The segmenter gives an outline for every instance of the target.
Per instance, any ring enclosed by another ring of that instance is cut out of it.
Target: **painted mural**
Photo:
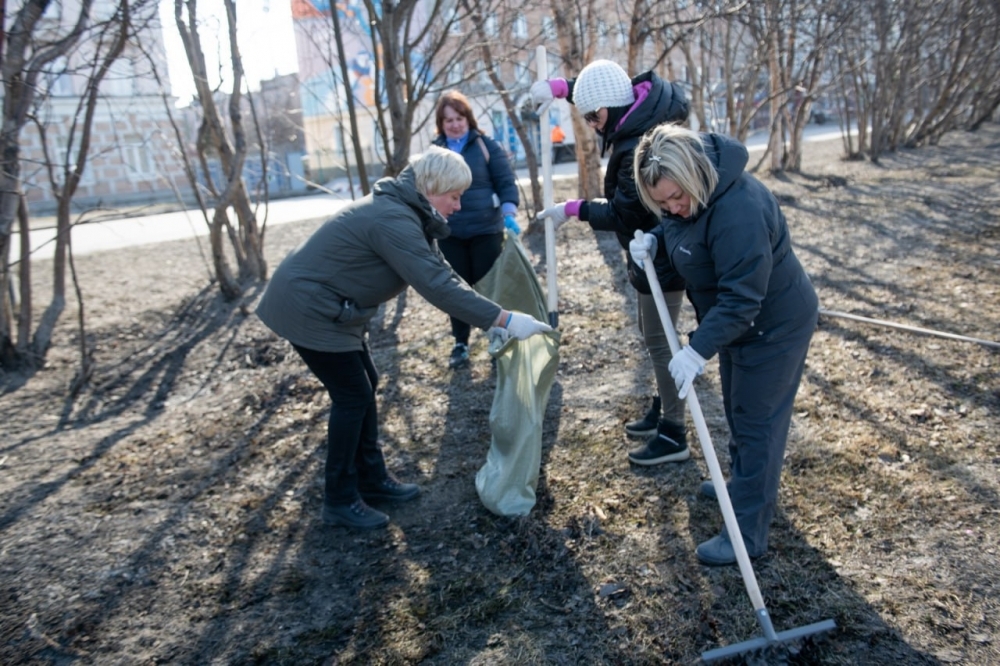
[[[293,0],[292,10],[297,38],[299,68],[303,90],[303,116],[310,117],[334,115],[346,109],[347,94],[351,94],[360,105],[371,106],[375,103],[373,39],[364,6],[347,0],[334,3],[343,34],[345,54],[348,60],[348,79],[345,84],[341,79],[339,68],[332,68],[330,63],[336,63],[335,48],[332,38],[331,2],[327,0]],[[378,0],[374,2],[377,13],[382,8]]]

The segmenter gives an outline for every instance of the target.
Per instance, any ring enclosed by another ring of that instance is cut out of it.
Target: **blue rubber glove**
[[[514,235],[518,235],[521,233],[521,229],[517,223],[514,215],[510,214],[506,214],[504,217],[504,221],[506,229],[510,230]]]

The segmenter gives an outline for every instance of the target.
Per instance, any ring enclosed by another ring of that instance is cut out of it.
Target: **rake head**
[[[799,653],[803,642],[810,640],[812,636],[835,630],[837,626],[832,619],[815,623],[774,634],[771,630],[772,637],[759,637],[731,645],[707,651],[702,654],[702,662],[707,663],[739,657],[741,662],[750,666],[769,666],[786,664]]]

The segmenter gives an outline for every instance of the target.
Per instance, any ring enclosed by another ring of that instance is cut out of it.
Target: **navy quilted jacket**
[[[469,238],[475,236],[503,232],[504,224],[500,204],[506,202],[519,206],[519,193],[514,175],[505,151],[496,141],[470,128],[468,139],[461,153],[472,173],[472,183],[461,199],[461,209],[449,216],[448,221],[452,236],[458,238]],[[442,134],[434,140],[434,144],[447,149],[447,140]],[[482,146],[486,146],[490,156],[488,164]]]

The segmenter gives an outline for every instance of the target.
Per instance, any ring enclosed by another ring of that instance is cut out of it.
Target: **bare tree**
[[[979,71],[996,71],[1000,66],[1000,14],[978,4],[974,12],[976,25],[980,34],[979,44],[981,48],[971,66]],[[995,116],[1000,106],[1000,80],[996,77],[981,77],[980,86],[972,92],[969,107],[969,120],[967,126],[970,130],[975,130]],[[988,44],[988,48],[981,47]]]
[[[234,0],[224,0],[228,30],[229,56],[233,79],[228,96],[228,128],[223,120],[207,76],[206,64],[199,28],[197,0],[174,0],[174,15],[193,77],[198,101],[202,114],[195,150],[204,188],[212,200],[206,202],[195,178],[196,173],[185,152],[185,167],[208,225],[213,268],[222,293],[228,299],[236,299],[242,294],[242,284],[249,280],[264,280],[267,276],[267,266],[263,254],[264,228],[258,224],[243,177],[243,171],[249,149],[241,106],[243,97],[243,66],[237,38],[237,18]],[[222,167],[222,183],[216,183],[209,167],[209,158],[217,155]],[[238,266],[238,275],[234,276],[229,265],[224,240],[227,236]],[[239,226],[234,227],[227,213],[232,207]],[[208,205],[213,209],[209,218]]]
[[[584,0],[577,2],[570,0],[553,0],[551,8],[563,62],[564,76],[573,79],[594,57],[596,40],[594,32],[598,23],[600,6],[597,0]],[[576,111],[575,106],[572,114],[574,135],[576,139],[580,197],[590,199],[604,196],[600,160],[595,134]]]
[[[843,27],[843,19],[827,11],[830,4],[819,0],[769,0],[756,6],[748,15],[752,32],[765,47],[769,85],[768,96],[771,114],[770,143],[771,167],[773,171],[797,171],[801,168],[803,131],[810,119],[813,104],[824,91],[826,84],[823,79],[828,51],[834,38]]]
[[[533,205],[531,209],[538,213],[544,206],[539,178],[539,157],[536,152],[534,142],[522,117],[522,109],[518,108],[516,84],[512,86],[503,80],[503,64],[512,62],[523,51],[500,36],[511,34],[514,23],[523,15],[509,7],[485,1],[474,2],[466,0],[465,5],[474,28],[480,64],[500,98],[512,126],[525,151],[525,159],[529,174]],[[494,27],[487,29],[487,17],[491,18]]]
[[[71,251],[71,205],[85,171],[91,151],[92,130],[102,85],[115,63],[122,55],[132,30],[133,8],[127,0],[121,0],[112,19],[97,25],[88,45],[91,52],[83,68],[86,72],[86,85],[66,128],[66,138],[58,148],[64,157],[53,154],[46,123],[42,117],[33,113],[32,118],[40,135],[45,167],[51,191],[56,202],[56,234],[52,300],[44,312],[34,334],[33,347],[36,355],[43,356],[51,341],[54,328],[65,306],[67,254]],[[91,371],[90,356],[85,343],[85,322],[82,299],[80,303],[79,329],[81,349],[81,363],[77,385],[86,380]],[[146,7],[155,7],[155,3],[145,2]]]
[[[857,3],[837,3],[835,9],[850,20],[850,29],[842,32],[835,46],[836,64],[844,74],[840,98],[841,108],[858,120],[858,144],[847,144],[848,152],[877,161],[883,153],[905,146],[914,147],[938,141],[945,132],[960,127],[972,128],[1000,107],[1000,90],[995,77],[981,75],[997,69],[1000,50],[996,38],[1000,29],[995,3],[984,0],[966,0],[943,4],[923,0],[905,3],[879,0],[858,5],[852,13],[847,9]]]
[[[374,99],[381,146],[385,162],[384,174],[388,176],[398,174],[408,163],[412,138],[431,118],[430,100],[440,92],[447,72],[454,64],[463,60],[470,46],[456,42],[450,37],[469,20],[468,12],[457,5],[440,0],[425,5],[417,0],[404,0],[392,3],[378,3],[373,0],[363,0],[377,45],[373,52],[375,56]]]
[[[362,143],[363,132],[355,118],[368,113],[376,128],[373,145],[377,159],[383,162],[383,175],[395,175],[408,164],[412,140],[423,130],[432,116],[430,100],[441,91],[447,76],[473,47],[453,38],[468,18],[468,12],[454,3],[441,0],[427,3],[415,0],[387,3],[365,0],[362,12],[346,25],[339,14],[326,25],[315,20],[306,28],[307,38],[329,67],[336,108],[329,110],[339,123],[345,109],[350,123],[349,137],[355,151],[355,162],[364,163]],[[338,45],[338,30],[342,41],[347,36],[359,43],[373,61],[370,71],[370,98],[359,101],[348,82],[346,68],[348,55],[343,44]],[[350,120],[353,107],[355,120]]]
[[[21,183],[21,134],[38,100],[39,81],[48,66],[75,47],[86,33],[92,0],[81,0],[78,18],[61,33],[40,21],[51,0],[26,0],[14,16],[5,37],[2,70],[4,91],[3,108],[3,125],[0,131],[0,263],[0,367],[7,369],[34,369],[42,363],[50,341],[46,336],[29,340],[31,328],[31,295],[28,242],[28,210]],[[21,289],[20,309],[16,318],[11,293],[12,263],[10,259],[10,243],[15,217],[19,220],[21,243],[20,261]],[[65,263],[60,270],[57,260],[56,271],[62,271],[62,303],[56,304],[60,312],[64,301]],[[18,323],[15,339],[14,326],[15,319]]]
[[[351,139],[355,157],[355,162],[363,195],[368,195],[370,187],[357,118],[357,101],[353,94],[347,93],[345,99],[349,118]],[[333,30],[333,34],[341,75],[341,81],[345,82],[344,91],[348,90],[346,83],[349,79],[347,58],[345,52],[343,34],[339,17],[339,9],[331,5],[330,13]],[[351,179],[352,185],[353,190],[353,179]]]

